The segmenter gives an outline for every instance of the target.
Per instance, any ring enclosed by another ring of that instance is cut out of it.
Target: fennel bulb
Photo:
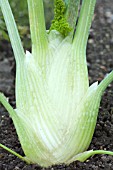
[[[25,157],[23,157],[1,144],[0,146],[17,156],[28,163],[35,163],[41,166],[46,167],[56,164],[59,164],[63,163],[68,164],[76,160],[84,161],[92,155],[101,153],[113,155],[113,152],[100,150],[92,151],[86,151],[88,148],[92,139],[96,123],[101,96],[108,85],[113,79],[113,70],[98,86],[97,82],[89,86],[86,58],[86,48],[89,31],[95,6],[96,0],[83,0],[78,22],[76,28],[76,32],[74,33],[76,22],[78,15],[78,8],[80,4],[80,0],[69,0],[64,2],[61,0],[55,0],[55,17],[50,28],[49,32],[46,31],[44,21],[43,3],[42,0],[28,0],[28,4],[30,23],[32,46],[32,53],[26,51],[25,55],[12,13],[10,6],[7,0],[0,0],[0,4],[8,30],[14,53],[16,61],[16,109],[13,109],[9,104],[3,94],[0,94],[0,101],[8,111],[13,120],[21,145],[25,154]],[[72,11],[71,15],[68,14]]]

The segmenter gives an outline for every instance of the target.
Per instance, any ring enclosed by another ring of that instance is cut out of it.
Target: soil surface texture
[[[106,75],[108,73],[113,69],[113,0],[97,0],[97,4],[96,6],[94,18],[88,42],[87,53],[87,60],[89,72],[89,76],[90,84],[96,81],[100,82]],[[91,143],[89,149],[100,149],[109,150],[113,151],[113,83],[109,85],[102,98],[99,113],[96,127],[94,135]],[[8,98],[11,105],[15,108],[15,96],[14,91],[15,89],[14,85],[15,81],[14,76],[15,78],[15,63],[11,47],[9,43],[3,40],[0,44],[0,91],[4,93]],[[23,152],[20,144],[12,121],[7,111],[0,104],[0,142],[23,156]],[[50,168],[47,168],[47,170],[113,170],[113,157],[106,155],[95,155],[83,163],[79,162],[75,162],[67,166],[64,165],[54,166]],[[37,165],[28,165],[15,156],[0,148],[0,170],[46,170],[45,168],[41,168]]]

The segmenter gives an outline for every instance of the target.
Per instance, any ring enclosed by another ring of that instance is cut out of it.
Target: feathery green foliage
[[[50,31],[52,30],[56,30],[62,34],[63,36],[67,36],[70,31],[71,33],[72,28],[70,27],[68,22],[65,16],[66,6],[64,2],[62,1],[64,0],[55,0],[54,16],[54,21],[53,19],[52,24],[50,30]]]

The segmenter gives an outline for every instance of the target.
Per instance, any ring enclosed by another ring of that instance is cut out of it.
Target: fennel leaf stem
[[[73,157],[73,158],[68,161],[68,165],[69,164],[74,161],[78,160],[78,161],[82,162],[86,161],[89,157],[94,156],[96,154],[101,154],[112,155],[113,157],[113,152],[112,151],[100,150],[88,150],[90,151],[86,151],[79,154]]]
[[[86,49],[87,41],[89,33],[89,31],[91,24],[94,11],[94,7],[95,7],[96,0],[86,0],[82,1],[82,4],[80,12],[80,17],[79,17],[77,26],[73,41],[72,47],[73,53],[73,59],[75,64],[73,64],[74,66],[73,71],[75,68],[76,77],[75,82],[78,81],[78,88],[77,86],[76,90],[81,92],[81,97],[86,92],[89,86],[88,74],[86,58]]]
[[[2,104],[6,109],[9,113],[12,118],[14,117],[15,119],[17,117],[16,113],[12,107],[8,102],[6,97],[1,93],[0,94],[0,101]]]
[[[66,9],[65,16],[66,17],[69,24],[72,29],[72,31],[70,32],[74,33],[75,26],[77,21],[79,8],[80,2],[80,0],[65,0],[66,5]]]
[[[77,26],[75,35],[73,44],[79,43],[80,44],[80,48],[78,49],[84,50],[82,51],[86,52],[87,41],[89,33],[90,27],[91,27],[92,19],[94,13],[95,3],[96,5],[96,0],[85,0],[82,2],[82,6],[80,11],[80,15]]]
[[[5,146],[6,145],[0,144],[0,147],[4,149],[14,155],[21,159],[23,161],[24,161],[29,164],[31,163],[27,158],[22,156],[14,151]]]
[[[14,53],[14,54],[17,64],[19,64],[23,63],[24,57],[25,55],[23,47],[21,41],[18,31],[14,18],[14,16],[13,16],[11,8],[9,4],[8,0],[0,0],[0,4],[3,15],[6,23],[10,39]]]
[[[29,19],[30,23],[31,38],[32,44],[32,52],[34,57],[37,62],[38,59],[38,63],[41,64],[43,59],[44,59],[43,57],[46,57],[44,56],[42,57],[43,51],[44,50],[46,49],[48,44],[47,39],[45,23],[44,12],[43,5],[43,1],[41,0],[27,0],[28,4]],[[37,55],[38,53],[38,57],[37,59]]]
[[[112,71],[108,74],[107,75],[101,82],[98,86],[98,92],[103,93],[108,86],[113,80],[113,71]]]

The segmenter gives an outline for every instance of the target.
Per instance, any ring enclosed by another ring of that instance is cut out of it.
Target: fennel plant
[[[83,161],[95,154],[108,154],[113,155],[113,152],[101,150],[94,150],[87,151],[88,148],[92,139],[96,123],[101,97],[104,91],[113,79],[113,71],[106,76],[102,82],[98,85],[98,81],[90,86],[89,87],[88,73],[86,59],[86,49],[88,37],[94,11],[96,0],[83,0],[79,15],[80,0],[55,0],[55,14],[49,31],[46,31],[44,16],[43,4],[43,0],[27,0],[29,16],[32,45],[32,52],[24,51],[10,6],[7,0],[0,0],[1,9],[5,20],[15,57],[16,63],[16,109],[13,109],[7,101],[6,97],[0,92],[0,101],[8,111],[13,121],[22,147],[26,157],[23,157],[0,143],[0,146],[28,163],[37,164],[44,167],[63,163],[68,164],[76,160]]]

